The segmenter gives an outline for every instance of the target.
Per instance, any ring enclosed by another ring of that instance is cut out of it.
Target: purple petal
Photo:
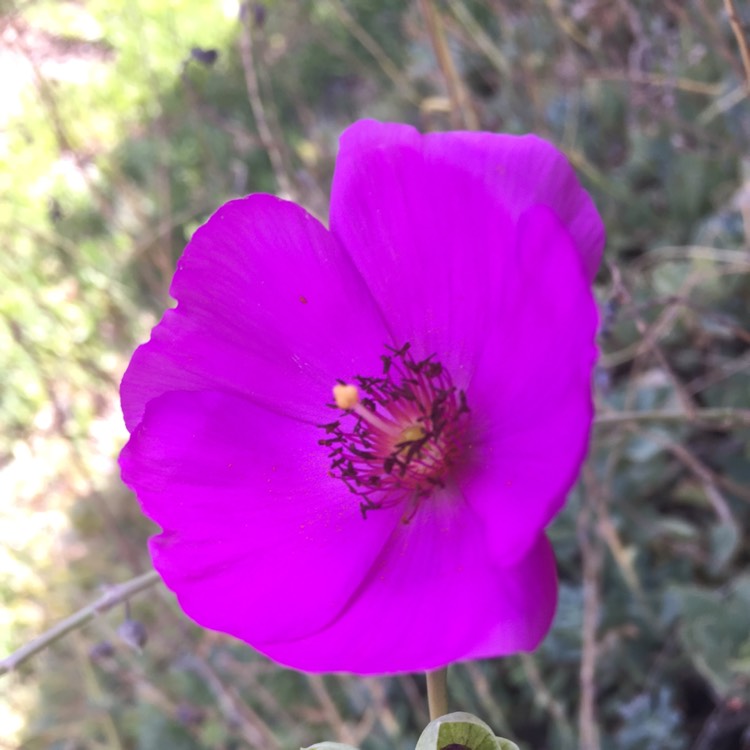
[[[398,526],[380,560],[348,607],[331,626],[311,636],[295,641],[260,644],[259,649],[280,663],[308,671],[344,671],[366,674],[429,670],[460,660],[506,654],[535,648],[549,629],[556,605],[557,580],[553,553],[544,535],[527,556],[513,567],[497,568],[489,558],[480,520],[456,497],[430,497],[409,524]]]
[[[497,318],[467,396],[472,411],[474,447],[472,464],[464,475],[463,489],[472,507],[483,517],[494,558],[506,564],[524,556],[540,532],[560,509],[585,457],[593,412],[590,375],[596,358],[595,335],[597,324],[596,305],[574,244],[564,227],[549,209],[537,206],[520,218],[516,247],[508,255],[507,275],[498,295]]]
[[[126,424],[131,431],[138,423],[149,400],[172,390],[223,389],[249,398],[276,411],[314,422],[325,418],[325,404],[331,401],[331,388],[337,378],[346,378],[357,372],[378,371],[383,344],[390,340],[368,291],[344,250],[320,223],[300,207],[268,195],[255,195],[223,205],[195,234],[178,265],[170,293],[179,303],[176,309],[167,311],[148,342],[137,350],[123,380],[121,395]]]
[[[504,251],[514,242],[514,223],[530,206],[548,205],[564,224],[573,239],[589,279],[596,273],[604,241],[604,230],[596,209],[562,153],[550,144],[532,135],[522,137],[484,133],[436,133],[423,136],[409,126],[362,121],[349,128],[342,136],[332,192],[331,230],[348,250],[382,308],[397,342],[414,342],[426,355],[437,351],[460,384],[462,367],[470,371],[473,357],[482,344],[482,334],[488,322],[487,314]]]
[[[212,392],[174,392],[152,400],[120,459],[124,481],[137,492],[145,513],[165,530],[150,543],[154,564],[187,613],[200,624],[232,634],[251,643],[305,637],[331,622],[361,585],[400,518],[400,509],[384,510],[362,519],[357,500],[343,483],[328,476],[327,450],[316,443],[324,431],[283,417],[227,394]]]
[[[555,565],[543,528],[560,508],[584,457],[592,415],[590,380],[595,354],[596,311],[590,288],[605,238],[599,217],[562,154],[540,139],[472,133],[419,134],[410,127],[362,122],[345,132],[334,180],[330,233],[300,207],[262,194],[224,205],[195,235],[179,265],[171,291],[178,302],[134,356],[122,386],[123,408],[132,437],[121,456],[123,479],[136,490],[146,513],[165,529],[150,545],[156,567],[195,621],[241,638],[284,664],[312,671],[394,672],[432,669],[460,659],[499,655],[534,648],[549,628],[556,601]],[[417,359],[434,354],[468,398],[468,455],[449,486],[424,499],[407,524],[403,506],[360,514],[358,499],[340,479],[333,478],[320,424],[336,418],[327,406],[335,380],[380,374],[385,344],[410,344]]]

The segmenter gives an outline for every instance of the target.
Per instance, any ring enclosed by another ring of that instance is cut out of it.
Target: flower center
[[[360,497],[360,507],[365,518],[367,511],[406,503],[404,523],[412,519],[422,500],[430,496],[436,488],[445,487],[451,469],[460,458],[469,410],[464,392],[455,388],[447,370],[431,356],[419,362],[413,359],[408,342],[398,350],[387,346],[389,353],[382,356],[383,376],[372,377],[356,376],[354,384],[339,383],[333,388],[335,407],[343,412],[338,420],[322,426],[328,437],[320,440],[320,444],[330,449],[330,475],[345,482],[351,491]]]

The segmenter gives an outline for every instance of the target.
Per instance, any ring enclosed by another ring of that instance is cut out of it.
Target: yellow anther
[[[426,433],[423,427],[417,424],[413,424],[405,429],[401,433],[399,442],[407,443],[408,442],[416,442],[423,439],[425,437]]]
[[[337,407],[343,410],[350,410],[355,408],[359,402],[359,393],[357,387],[353,385],[336,384],[333,388],[333,395]]]

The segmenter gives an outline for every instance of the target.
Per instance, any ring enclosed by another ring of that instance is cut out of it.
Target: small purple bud
[[[176,717],[177,721],[186,726],[198,726],[202,724],[205,718],[205,712],[200,707],[187,703],[182,702],[176,709]]]
[[[89,651],[89,658],[93,661],[98,661],[104,659],[111,658],[115,653],[115,649],[111,642],[104,640],[92,646]]]
[[[190,53],[191,58],[197,62],[207,67],[213,66],[217,60],[219,55],[219,51],[215,49],[205,49],[198,47],[192,47]]]
[[[64,215],[59,201],[55,198],[50,198],[48,202],[48,215],[50,219],[54,224],[59,223],[62,219]]]
[[[140,621],[128,618],[119,626],[117,632],[121,639],[129,646],[139,651],[144,647],[148,639],[146,628]]]
[[[253,7],[253,12],[254,22],[257,28],[261,29],[265,23],[266,17],[266,6],[262,3],[256,3]]]
[[[609,370],[597,365],[594,372],[594,378],[595,386],[600,392],[605,393],[609,392],[611,385],[611,376]]]

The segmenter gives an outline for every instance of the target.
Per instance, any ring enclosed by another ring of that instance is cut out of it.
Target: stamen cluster
[[[389,353],[382,356],[383,372],[381,376],[357,376],[355,380],[358,398],[351,408],[342,408],[342,418],[322,426],[328,436],[319,443],[330,449],[330,475],[344,481],[352,492],[360,497],[360,505],[363,516],[370,510],[406,503],[405,523],[412,518],[422,500],[430,495],[436,488],[445,487],[450,470],[460,458],[468,408],[464,391],[455,389],[449,373],[432,355],[418,362],[412,356],[408,342],[399,349],[388,347]]]

